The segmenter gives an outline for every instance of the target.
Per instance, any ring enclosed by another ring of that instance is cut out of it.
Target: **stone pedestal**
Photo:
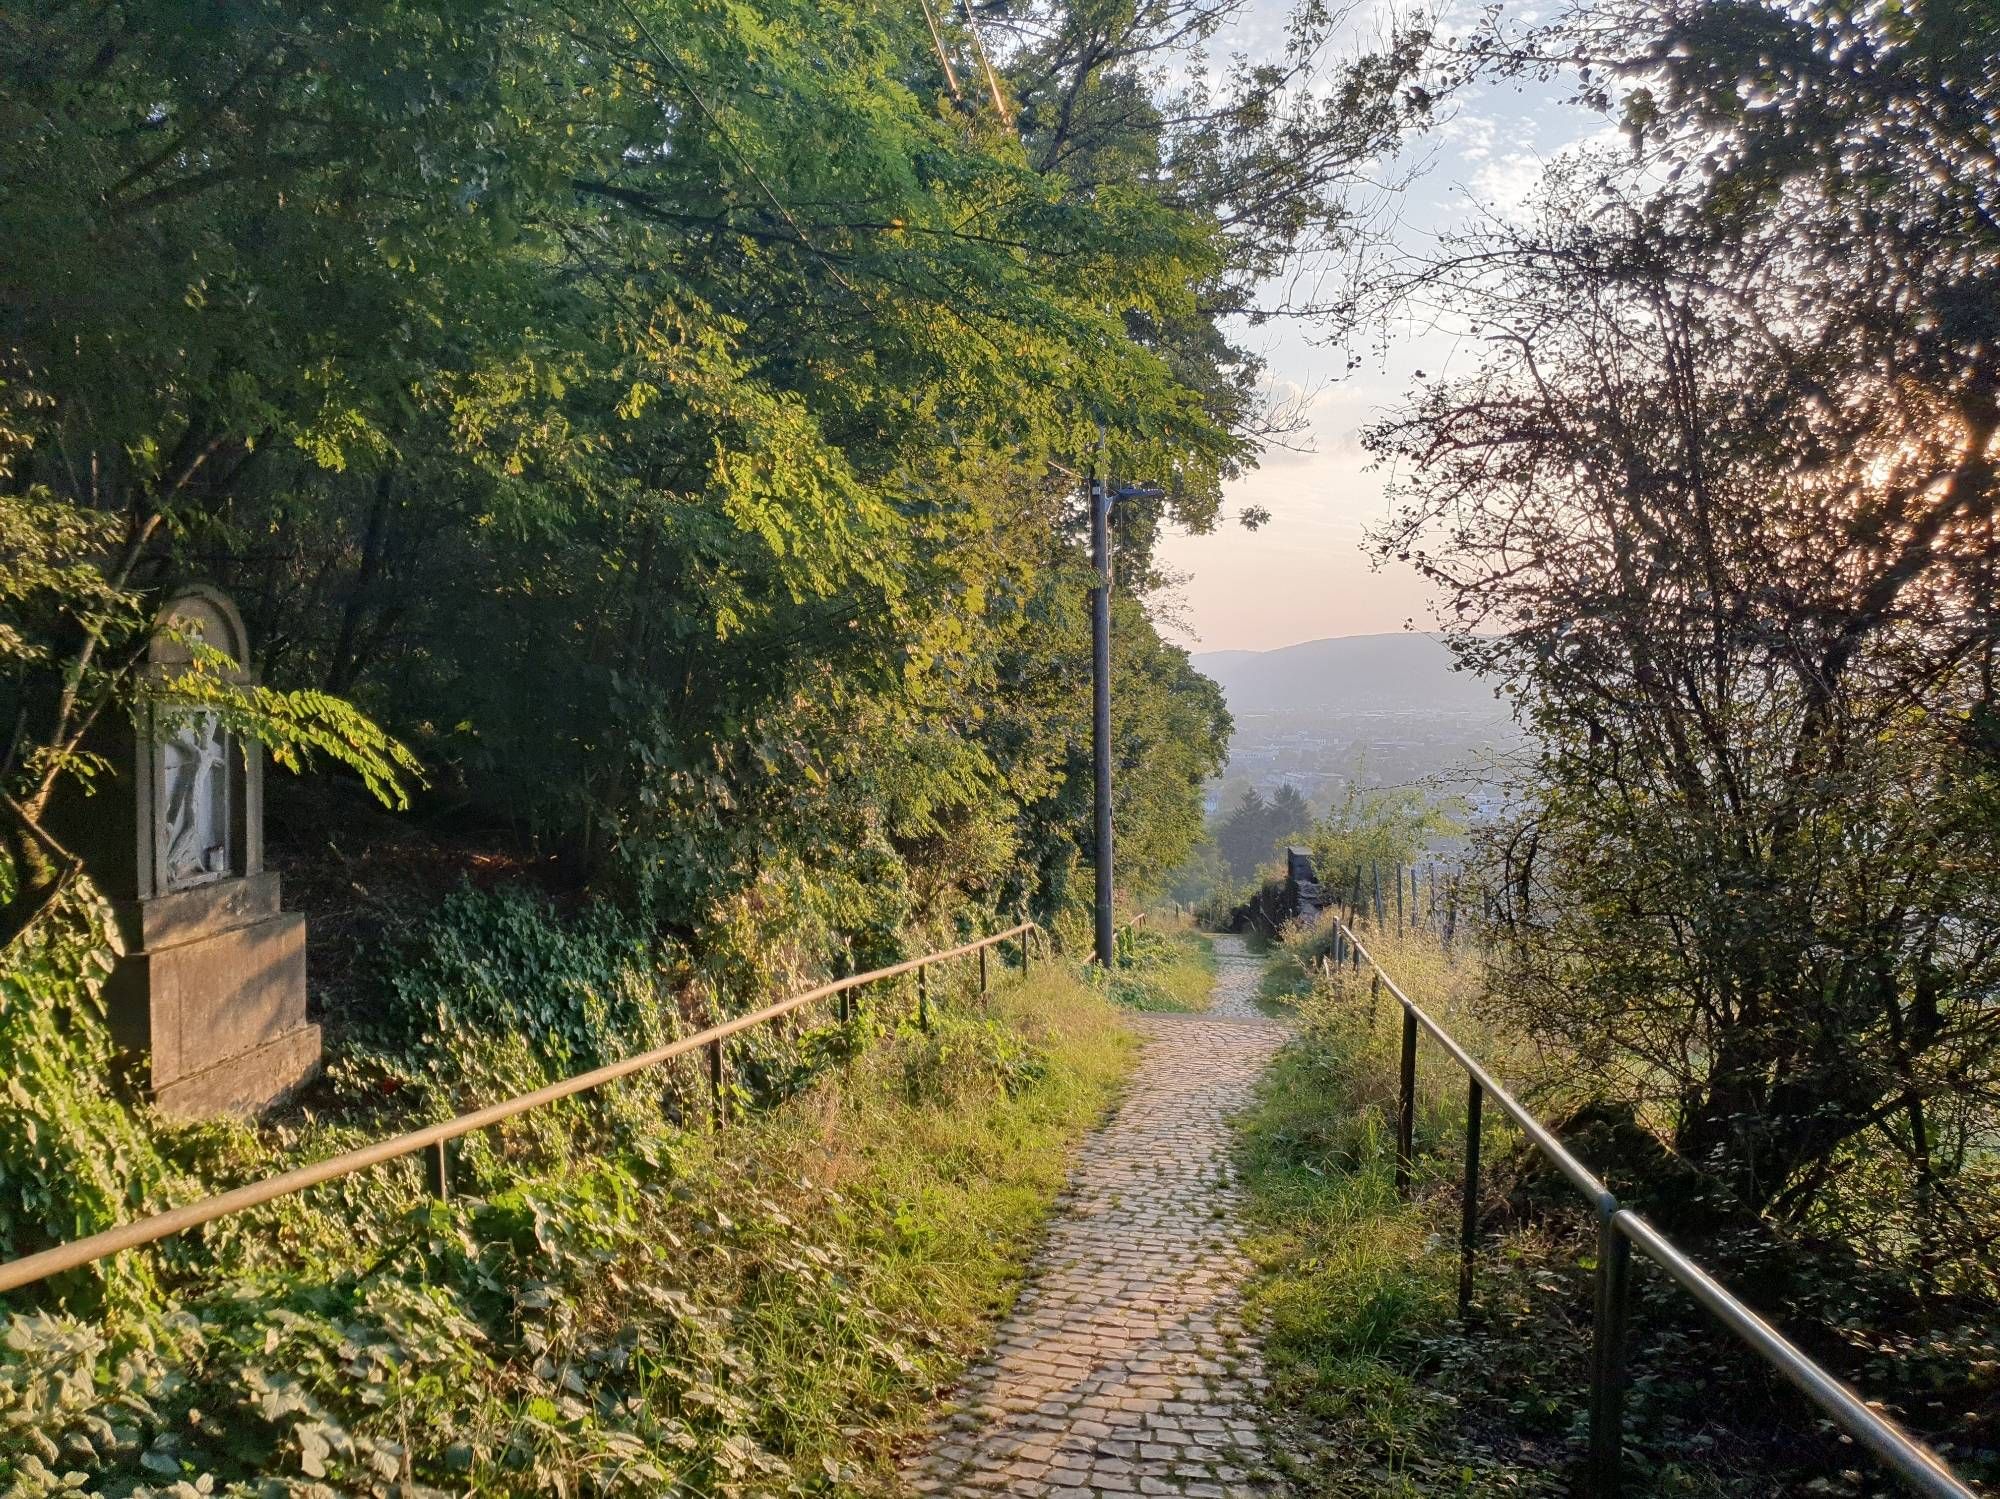
[[[106,997],[114,1034],[131,1054],[146,1057],[146,1089],[164,1111],[183,1116],[262,1109],[313,1075],[320,1057],[320,1030],[306,1020],[304,917],[280,910],[278,876],[261,872],[144,900],[113,902],[126,949],[107,985]]]
[[[125,948],[106,986],[113,1033],[135,1061],[142,1089],[165,1111],[180,1116],[257,1111],[280,1100],[318,1070],[321,1031],[306,1019],[304,918],[281,910],[278,876],[263,868],[261,748],[230,733],[209,713],[160,707],[136,726],[120,723],[97,747],[113,765],[88,798],[74,798],[61,810],[60,831],[112,903]],[[164,609],[149,668],[161,682],[187,668],[201,642],[239,664],[228,676],[250,683],[247,646],[240,618],[222,595],[201,588],[176,596]]]

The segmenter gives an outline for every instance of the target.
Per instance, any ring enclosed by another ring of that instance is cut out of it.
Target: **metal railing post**
[[[1478,1204],[1483,1090],[1477,1078],[1468,1078],[1465,1160],[1461,1220],[1461,1256],[1459,1286],[1459,1314],[1461,1321],[1469,1319],[1472,1297],[1479,1214]]]
[[[432,1197],[441,1202],[450,1200],[451,1194],[451,1179],[449,1149],[449,1142],[440,1140],[422,1152],[425,1181],[427,1190]]]
[[[928,975],[928,966],[919,966],[916,971],[917,991],[917,1018],[919,1029],[928,1033],[931,1027]]]
[[[719,1039],[707,1043],[706,1047],[711,1098],[711,1112],[713,1128],[718,1131],[725,1127],[727,1120],[727,1110],[725,1094],[725,1070],[723,1042]]]
[[[989,992],[988,947],[982,946],[978,951],[978,983],[980,996],[986,996]]]
[[[1631,1245],[1616,1224],[1617,1203],[1608,1193],[1598,1202],[1599,1236],[1591,1373],[1590,1428],[1588,1491],[1593,1499],[1617,1499],[1622,1486],[1622,1434],[1626,1372],[1626,1335],[1628,1322]]]
[[[1399,1194],[1407,1195],[1411,1184],[1414,1139],[1417,1024],[1414,1012],[1406,1004],[1403,1008],[1402,1041],[1396,1155],[1395,1185]]]

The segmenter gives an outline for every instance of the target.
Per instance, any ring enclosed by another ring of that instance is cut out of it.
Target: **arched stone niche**
[[[263,1109],[286,1095],[317,1070],[321,1033],[306,1017],[304,919],[281,909],[279,881],[263,864],[263,754],[257,745],[231,732],[215,710],[168,704],[149,708],[137,721],[107,725],[94,746],[114,767],[89,796],[71,795],[63,805],[59,828],[112,903],[125,948],[106,987],[113,1029],[132,1059],[141,1088],[167,1112],[184,1116]],[[239,612],[219,590],[197,586],[179,591],[163,603],[146,665],[157,684],[166,684],[195,664],[240,686],[256,683],[250,646]]]
[[[155,709],[147,793],[152,895],[181,892],[224,879],[262,873],[261,756],[237,742],[214,710]],[[254,682],[246,633],[234,605],[216,590],[199,587],[184,590],[165,605],[149,651],[150,668],[161,678],[177,675],[199,663],[223,679],[245,686]]]

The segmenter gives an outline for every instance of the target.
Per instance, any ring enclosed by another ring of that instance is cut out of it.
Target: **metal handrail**
[[[449,1119],[39,1252],[0,1264],[0,1294],[113,1255],[420,1151],[433,1151],[426,1163],[432,1190],[441,1197],[449,1194],[449,1163],[444,1149],[449,1141],[705,1048],[709,1050],[709,1076],[717,1124],[725,1118],[722,1057],[724,1041],[820,1000],[915,971],[919,980],[919,1024],[929,1027],[927,965],[979,953],[981,993],[987,988],[986,950],[1019,937],[1024,971],[1029,963],[1029,934],[1039,927],[1026,919],[1008,930],[948,949],[824,984],[658,1047]]]
[[[1469,1082],[1461,1224],[1460,1316],[1469,1313],[1477,1232],[1477,1200],[1482,1096],[1489,1096],[1597,1210],[1599,1235],[1591,1377],[1589,1494],[1611,1499],[1621,1488],[1623,1399],[1631,1249],[1635,1246],[1706,1310],[1919,1493],[1943,1499],[1978,1499],[1936,1454],[1792,1343],[1637,1213],[1622,1206],[1602,1182],[1397,985],[1345,921],[1333,917],[1337,946],[1330,966],[1368,962],[1375,982],[1397,999],[1404,1016],[1395,1176],[1399,1191],[1408,1191],[1413,1164],[1416,1042],[1419,1029],[1429,1032],[1467,1075]]]

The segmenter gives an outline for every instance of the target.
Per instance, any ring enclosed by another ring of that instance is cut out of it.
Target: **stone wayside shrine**
[[[279,877],[263,867],[262,748],[228,731],[213,711],[158,709],[136,727],[122,715],[96,746],[112,762],[90,796],[71,799],[61,830],[113,907],[124,947],[105,991],[114,1035],[133,1057],[144,1092],[166,1112],[180,1116],[258,1110],[283,1098],[316,1071],[321,1056],[320,1029],[306,1019],[304,917],[280,910]],[[192,660],[186,636],[196,637],[239,663],[231,681],[254,682],[242,619],[224,595],[209,588],[191,588],[167,601],[147,669],[170,675]]]

